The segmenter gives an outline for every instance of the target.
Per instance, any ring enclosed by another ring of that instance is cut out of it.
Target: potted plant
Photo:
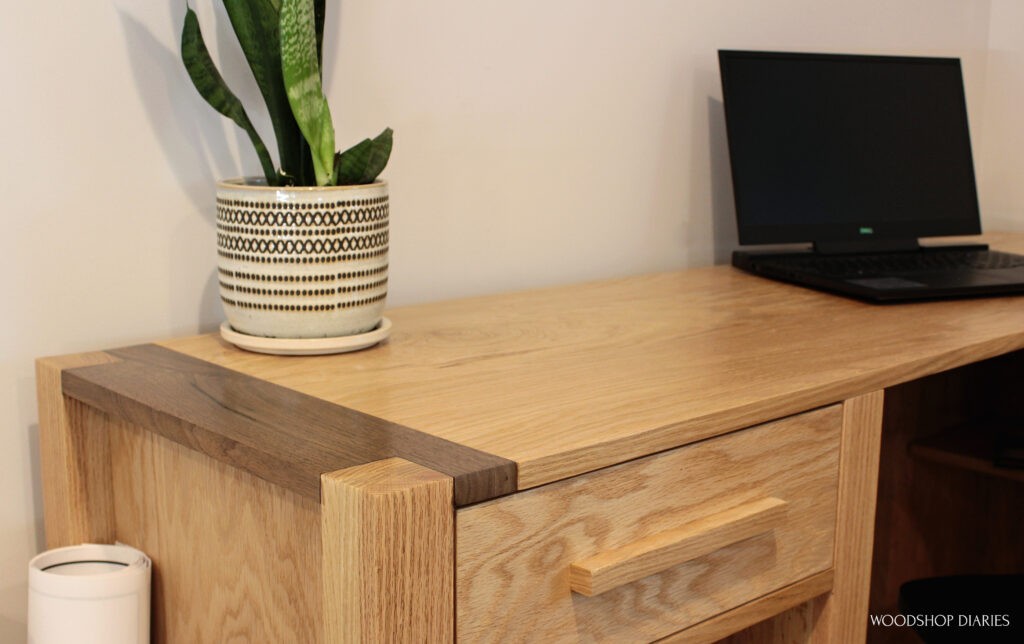
[[[322,48],[325,0],[223,0],[230,22],[265,102],[275,134],[279,161],[276,165],[238,98],[228,87],[216,67],[205,44],[195,12],[187,7],[181,41],[181,56],[192,82],[208,104],[246,131],[260,161],[263,177],[219,181],[217,195],[218,266],[221,297],[228,322],[234,331],[249,336],[280,338],[335,338],[366,333],[380,326],[387,291],[389,203],[387,182],[377,179],[390,157],[393,136],[390,128],[341,152],[335,152],[334,130],[322,83]]]

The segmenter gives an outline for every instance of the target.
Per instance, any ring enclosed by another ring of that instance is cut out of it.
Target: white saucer
[[[228,342],[242,349],[254,352],[277,355],[324,355],[357,351],[374,345],[389,337],[392,322],[387,318],[382,318],[381,323],[374,329],[365,333],[347,336],[320,338],[297,339],[285,338],[271,338],[247,335],[231,328],[226,320],[220,327],[221,336]]]

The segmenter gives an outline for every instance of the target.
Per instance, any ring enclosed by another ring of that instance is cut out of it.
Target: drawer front
[[[832,566],[836,506],[841,407],[836,405],[776,421],[460,510],[456,519],[456,630],[461,641],[649,641],[661,638]]]

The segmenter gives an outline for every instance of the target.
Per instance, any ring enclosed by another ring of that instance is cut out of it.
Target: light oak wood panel
[[[816,618],[811,600],[831,590],[834,577],[833,571],[829,570],[814,575],[707,620],[685,630],[658,641],[658,644],[701,644],[719,641],[730,644],[766,644],[772,642],[799,642],[808,640]]]
[[[720,266],[389,310],[395,328],[390,341],[374,349],[346,355],[298,359],[257,355],[234,349],[213,335],[169,341],[164,346],[517,462],[520,489],[531,487],[879,389],[981,359],[1024,348],[1024,296],[883,306],[872,305],[766,280]],[[998,248],[1024,253],[1024,235],[989,236]]]
[[[287,491],[136,426],[116,421],[110,427],[117,539],[146,552],[153,561],[153,639],[154,643],[229,642],[318,642],[321,634],[321,583],[320,508],[316,502]]]
[[[835,579],[832,593],[820,599],[821,615],[814,625],[812,641],[822,642],[863,641],[866,636],[874,526],[884,396],[882,390],[845,401],[843,408],[843,436],[840,450],[839,483],[835,551]]]
[[[108,420],[101,413],[63,395],[61,376],[63,369],[115,362],[116,358],[103,353],[87,353],[38,360],[36,364],[40,436],[40,448],[46,541],[48,549],[87,542],[111,543],[114,535],[114,521],[108,433],[104,429]]]
[[[878,391],[846,401],[843,406],[843,436],[840,453],[839,486],[833,579],[832,591],[806,603],[775,615],[725,640],[729,644],[741,644],[761,642],[859,642],[865,639],[870,585],[870,567],[875,509],[878,465],[882,424],[883,392]]]
[[[322,523],[324,591],[324,642],[452,642],[453,584],[453,534],[452,478],[401,459],[389,459],[323,475],[323,519]]]
[[[841,409],[835,405],[464,509],[457,512],[456,621],[458,638],[465,641],[650,641],[673,633],[804,578],[829,569],[832,565]],[[570,592],[569,567],[572,563],[764,497],[777,497],[788,504],[784,526],[716,551],[691,562],[589,598]]]
[[[784,524],[787,502],[771,497],[766,497],[730,508],[718,513],[691,521],[681,527],[654,534],[616,548],[599,553],[570,565],[570,587],[572,591],[591,597],[681,565],[742,541],[778,528]]]

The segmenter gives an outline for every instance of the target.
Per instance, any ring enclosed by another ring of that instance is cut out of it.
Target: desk
[[[992,382],[990,359],[1020,361],[1024,341],[1024,297],[876,306],[769,281],[720,266],[389,310],[393,337],[381,347],[345,355],[299,358],[243,353],[211,334],[37,362],[47,545],[120,540],[142,549],[154,559],[154,641],[374,641],[383,639],[489,641],[712,641],[723,637],[844,642],[864,640],[870,595],[885,609],[892,580],[876,572],[872,593],[872,543],[889,536],[889,493],[882,494],[878,535],[874,523],[884,417],[923,426],[941,414],[970,418],[969,383]],[[1024,234],[989,237],[997,248],[1024,253]],[[882,483],[900,469],[883,458]],[[890,431],[908,443],[916,430]],[[886,543],[884,561],[897,560]]]

